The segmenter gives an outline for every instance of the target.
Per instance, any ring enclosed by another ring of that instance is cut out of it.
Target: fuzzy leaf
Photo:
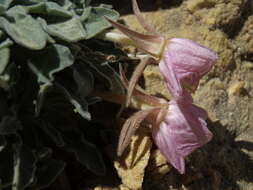
[[[11,116],[4,116],[1,121],[0,124],[0,134],[4,135],[9,134],[15,134],[19,128],[20,129],[21,129],[21,125],[20,123],[15,117]]]
[[[5,187],[11,185],[13,176],[13,152],[11,146],[8,146],[4,148],[0,153],[0,187]]]
[[[72,134],[68,134],[67,138],[65,138],[66,146],[66,148],[75,153],[76,157],[80,163],[86,167],[88,169],[98,175],[103,175],[105,172],[105,166],[103,161],[102,156],[98,150],[97,150],[96,146],[92,144],[83,138],[81,137],[82,138],[78,140],[78,137],[73,136]]]
[[[79,65],[81,64],[77,65],[76,64],[75,68],[73,72],[73,76],[76,83],[78,87],[77,92],[80,97],[87,97],[92,91],[94,87],[94,78],[90,71],[89,72],[87,68],[86,67],[86,71],[84,67],[81,67],[84,65]]]
[[[5,49],[3,48],[7,48],[13,44],[13,41],[8,38],[6,39],[0,43],[0,50]]]
[[[86,21],[86,18],[87,20],[91,12],[92,7],[91,9],[91,7],[86,7],[88,8],[83,9],[82,16],[81,14],[80,19],[82,22]]]
[[[0,49],[0,73],[1,75],[4,71],[9,61],[10,56],[10,52],[9,48],[2,48],[4,49]]]
[[[0,3],[0,13],[3,13],[9,6],[13,0],[1,0]]]
[[[88,103],[84,100],[86,99],[82,99],[75,96],[70,93],[66,88],[59,84],[57,84],[57,86],[61,91],[64,95],[75,108],[74,111],[78,113],[84,118],[88,120],[92,119],[91,118],[91,116],[89,112],[88,111]]]
[[[49,186],[57,177],[64,169],[65,167],[65,163],[62,161],[58,161],[53,159],[49,159],[44,161],[43,161],[38,168],[36,172],[37,179],[37,183],[36,187],[39,189],[45,188]]]
[[[6,141],[3,135],[0,135],[0,152],[4,149],[6,145]]]
[[[15,153],[14,156],[14,173],[12,185],[12,190],[22,190],[34,181],[34,178],[36,166],[35,165],[37,160],[33,152],[28,148],[24,146],[20,147],[16,147]]]
[[[119,16],[119,14],[115,11],[114,10],[102,7],[94,7],[96,8],[92,8],[91,12],[87,20],[83,23],[87,32],[87,34],[86,38],[89,39],[95,36],[102,31],[107,28],[111,26],[110,25],[104,18],[104,16],[105,16],[112,19],[112,20],[116,20]]]
[[[64,146],[64,142],[62,137],[59,131],[51,125],[51,124],[47,122],[44,122],[40,124],[41,129],[45,132],[48,137],[58,146],[60,147]]]
[[[41,26],[34,18],[27,14],[26,13],[25,9],[20,6],[16,6],[10,9],[9,9],[7,13],[8,17],[10,17],[12,21],[10,21],[3,17],[0,18],[0,24],[1,24],[3,28],[14,41],[22,46],[23,46],[30,49],[37,50],[44,48],[46,44],[46,41],[47,37]]]
[[[80,40],[84,40],[86,38],[87,34],[83,27],[81,22],[79,18],[74,17],[74,18],[71,19],[64,22],[59,23],[55,24],[50,24],[46,26],[46,31],[52,36],[56,37],[65,41],[72,42],[76,42]]]
[[[40,82],[45,83],[49,83],[53,81],[54,79],[53,74],[58,72],[72,65],[74,61],[74,59],[68,47],[62,45],[56,44],[50,46],[44,50],[39,53],[31,59],[31,63],[29,63],[29,66],[33,72],[37,75],[39,83]]]
[[[39,90],[37,97],[37,98],[35,106],[35,115],[38,116],[40,115],[40,112],[42,108],[45,98],[45,96],[49,90],[52,86],[53,85],[49,83],[45,83],[45,84],[40,85]]]
[[[114,92],[117,93],[123,93],[125,92],[125,88],[124,88],[119,75],[116,72],[108,63],[109,62],[99,63],[92,63],[87,60],[83,60],[86,62],[93,68],[95,69],[95,71],[107,81],[109,85],[109,89]]]
[[[65,8],[54,2],[42,2],[44,3],[40,3],[27,7],[27,11],[30,13],[37,14],[46,14],[46,15],[62,17],[67,18],[71,18],[72,16],[71,12],[65,9]]]

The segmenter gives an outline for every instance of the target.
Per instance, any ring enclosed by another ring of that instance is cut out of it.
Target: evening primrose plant
[[[94,37],[111,26],[104,18],[104,16],[114,20],[120,15],[108,5],[91,6],[88,0],[65,0],[61,1],[47,0],[5,0],[0,2],[0,129],[0,189],[9,189],[16,190],[45,188],[55,181],[60,176],[66,176],[61,184],[67,187],[69,179],[64,169],[69,163],[73,164],[81,170],[87,169],[97,175],[104,175],[106,167],[104,163],[102,153],[96,145],[95,138],[89,136],[99,129],[93,123],[94,117],[90,111],[90,106],[100,100],[96,97],[92,96],[95,86],[101,86],[109,91],[118,92],[124,92],[124,87],[114,67],[120,63],[116,60],[112,60],[108,58],[124,55],[122,51],[114,47],[113,43],[95,39]],[[76,170],[71,176],[79,175]],[[57,189],[63,189],[60,185]],[[99,139],[98,131],[96,138]]]
[[[109,18],[106,18],[112,25],[124,34],[108,33],[103,36],[118,43],[130,44],[135,46],[149,55],[142,59],[140,63],[136,68],[127,86],[127,95],[125,105],[127,107],[131,104],[132,96],[137,97],[146,97],[140,99],[144,100],[148,104],[153,104],[153,108],[147,108],[136,113],[125,122],[120,135],[118,149],[118,155],[120,156],[129,143],[131,137],[139,126],[142,121],[148,121],[152,126],[152,132],[153,138],[157,146],[171,165],[175,167],[181,174],[185,173],[185,167],[184,158],[198,148],[210,141],[212,137],[212,133],[208,130],[206,122],[207,114],[205,110],[193,104],[193,100],[191,95],[197,88],[200,80],[204,75],[208,73],[217,60],[217,54],[210,49],[195,42],[188,39],[178,38],[167,39],[163,36],[158,34],[145,20],[141,14],[137,4],[136,0],[132,0],[133,10],[139,22],[150,34],[146,35],[133,31]],[[172,97],[170,101],[168,102],[159,98],[150,97],[141,90],[135,87],[147,64],[158,64],[159,68],[167,87],[170,92]]]

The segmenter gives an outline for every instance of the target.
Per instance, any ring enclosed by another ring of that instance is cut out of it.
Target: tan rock
[[[186,9],[191,13],[198,18],[201,18],[202,23],[205,24],[218,27],[220,26],[227,25],[231,25],[235,23],[240,16],[243,9],[246,5],[247,0],[232,0],[228,1],[224,0],[190,0],[185,2],[186,6]]]
[[[137,132],[132,138],[132,140],[129,146],[129,151],[125,151],[123,155],[119,160],[114,162],[114,165],[117,171],[119,176],[122,180],[123,185],[132,190],[136,190],[141,189],[145,171],[145,169],[147,166],[149,160],[152,143],[149,131],[148,130],[144,128],[140,128]]]
[[[148,93],[152,95],[161,95],[167,98],[168,99],[170,99],[170,95],[165,83],[163,82],[163,78],[161,74],[160,73],[158,66],[154,65],[148,65],[145,70],[143,74],[145,79],[145,88],[147,92]],[[156,90],[159,89],[159,91]]]
[[[244,58],[248,59],[247,58],[247,54],[252,54],[253,52],[253,16],[249,16],[246,22],[245,22],[243,27],[236,39],[238,44],[238,47],[241,53],[246,54]]]

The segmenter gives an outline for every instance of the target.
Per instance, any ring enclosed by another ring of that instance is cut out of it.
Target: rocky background
[[[168,165],[163,157],[152,143],[150,132],[146,129],[141,129],[133,139],[128,152],[120,159],[113,159],[114,166],[120,179],[115,176],[115,183],[86,189],[103,190],[133,190],[137,189],[152,190],[247,190],[253,190],[253,0],[247,0],[152,0],[139,0],[140,9],[144,10],[146,19],[162,34],[170,38],[175,37],[192,39],[218,52],[219,60],[212,70],[201,82],[199,87],[194,96],[195,103],[206,109],[209,114],[208,127],[214,134],[213,140],[205,146],[192,154],[187,161],[187,172],[183,177]],[[146,68],[144,75],[146,92],[154,95],[169,97],[168,93],[162,82],[157,66],[151,65]],[[115,8],[123,14],[122,18],[131,29],[145,33],[143,29],[138,23],[134,15],[123,15],[128,13],[132,13],[130,0],[112,1],[104,3],[113,3]]]

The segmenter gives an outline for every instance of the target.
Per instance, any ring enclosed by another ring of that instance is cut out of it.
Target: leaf
[[[0,50],[7,48],[12,45],[13,45],[13,41],[8,38],[6,39],[5,40],[1,42],[0,46]]]
[[[92,74],[87,68],[83,67],[83,65],[79,64],[78,65],[74,65],[73,74],[74,79],[78,87],[77,92],[80,97],[87,97],[92,91],[94,87],[94,78]]]
[[[7,144],[5,139],[3,135],[0,135],[0,152],[4,149]]]
[[[2,48],[4,49],[0,49],[0,75],[3,73],[9,61],[10,56],[10,52],[9,48]]]
[[[59,161],[52,159],[48,159],[40,163],[40,164],[36,172],[37,183],[36,186],[39,189],[45,188],[49,186],[59,175],[64,169],[65,168],[65,164],[63,161]]]
[[[91,118],[91,116],[89,112],[88,111],[88,103],[83,99],[78,98],[73,96],[66,88],[61,85],[62,84],[56,83],[58,84],[55,84],[64,95],[75,108],[74,111],[78,113],[84,118],[88,120],[92,119]]]
[[[85,20],[88,19],[89,16],[91,12],[92,7],[91,9],[91,7],[86,7],[88,8],[83,9],[82,15],[80,17],[81,22],[87,21]]]
[[[40,125],[39,125],[44,132],[46,133],[47,137],[48,137],[59,147],[60,147],[64,146],[64,142],[62,137],[59,131],[55,128],[49,123],[45,121],[44,122],[42,121]]]
[[[35,156],[33,152],[28,148],[25,146],[19,147],[17,146],[14,153],[14,172],[12,186],[12,190],[22,190],[24,189],[34,181],[34,177],[36,168],[36,165],[35,165],[37,161]]]
[[[26,8],[29,13],[36,14],[46,14],[46,15],[62,17],[67,18],[71,18],[72,16],[71,12],[66,9],[58,4],[54,2],[42,2],[44,3],[39,3],[28,7]]]
[[[45,147],[43,147],[35,153],[38,153],[36,155],[38,159],[38,161],[42,161],[49,158],[50,156],[51,158],[52,153],[52,149]]]
[[[11,146],[9,145],[6,146],[0,153],[0,187],[5,187],[11,185],[13,176],[13,151]]]
[[[39,90],[37,97],[36,103],[35,106],[35,114],[37,118],[40,114],[40,112],[42,108],[45,98],[46,93],[47,93],[52,86],[53,85],[49,83],[45,83],[45,84],[40,85]]]
[[[51,83],[54,79],[53,74],[54,74],[70,66],[74,63],[74,58],[71,53],[68,47],[61,45],[57,44],[53,44],[44,50],[40,52],[35,56],[32,58],[28,64],[32,71],[36,74],[38,78],[38,82],[47,83]]]
[[[47,37],[41,26],[34,18],[27,14],[26,15],[25,9],[20,6],[16,6],[10,9],[9,9],[7,13],[8,17],[10,17],[12,21],[10,21],[3,17],[0,17],[0,23],[6,32],[14,41],[20,45],[30,49],[36,50],[43,49],[45,46]]]
[[[119,16],[119,14],[115,11],[111,9],[100,7],[94,7],[96,8],[92,8],[91,12],[89,15],[88,19],[84,22],[83,23],[87,32],[87,34],[86,38],[89,39],[95,36],[99,33],[103,31],[105,29],[111,26],[104,18],[104,16],[105,16],[112,19],[112,20],[116,20]]]
[[[87,34],[83,27],[81,22],[79,18],[73,17],[73,18],[67,21],[55,24],[50,24],[46,26],[46,30],[50,35],[66,41],[69,42],[76,42],[80,40],[84,40],[86,38]]]
[[[11,134],[15,134],[17,131],[18,130],[22,128],[21,125],[21,123],[13,116],[4,116],[1,121],[0,124],[0,134],[2,135]]]
[[[82,137],[80,139],[74,135],[70,133],[68,133],[65,137],[64,139],[66,143],[66,148],[75,153],[77,160],[88,169],[94,173],[98,175],[102,175],[105,174],[105,166],[103,161],[102,156],[98,150],[97,150],[96,146],[92,144],[86,140]]]
[[[94,61],[95,62],[91,62],[89,61],[84,59],[83,61],[87,63],[93,68],[94,68],[96,72],[100,75],[109,83],[109,87],[110,91],[112,91],[120,94],[125,92],[125,89],[121,81],[120,76],[116,72],[108,63],[108,62],[99,63]]]
[[[1,0],[0,3],[0,13],[3,14],[1,13],[5,12],[5,10],[9,8],[9,6],[13,0]]]
[[[0,118],[2,118],[6,115],[10,113],[9,106],[7,100],[7,96],[8,96],[3,89],[0,89]]]

